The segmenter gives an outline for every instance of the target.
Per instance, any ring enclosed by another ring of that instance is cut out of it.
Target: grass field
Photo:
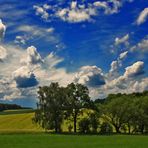
[[[9,111],[1,112],[0,115],[0,147],[3,148],[147,148],[148,146],[148,136],[142,136],[131,135],[133,136],[125,135],[111,135],[107,136],[93,135],[67,135],[45,134],[41,128],[31,122],[34,115],[34,111],[32,110],[7,110]],[[66,126],[63,127],[66,129]]]
[[[3,148],[147,148],[148,146],[148,137],[146,136],[125,136],[121,135],[107,136],[90,136],[66,135],[58,135],[38,134],[12,134],[6,135],[8,134],[4,135],[0,135],[0,147]]]
[[[38,132],[42,131],[41,128],[36,125],[32,123],[32,119],[34,115],[34,111],[29,109],[30,110],[9,110],[2,112],[0,112],[0,133],[10,132],[14,133],[19,132]]]
[[[22,133],[27,132],[41,132],[44,130],[42,129],[38,126],[37,125],[32,123],[32,119],[34,116],[34,110],[30,109],[20,109],[18,110],[8,110],[1,112],[0,113],[0,133],[17,133],[24,132]],[[62,125],[62,130],[65,132],[69,131],[68,130],[68,128],[67,128],[69,124],[73,124],[73,123],[69,121],[65,121]]]

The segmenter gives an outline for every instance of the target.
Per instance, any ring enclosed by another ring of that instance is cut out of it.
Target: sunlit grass
[[[2,148],[34,148],[32,147],[39,148],[147,148],[148,144],[148,137],[146,136],[132,136],[124,135],[102,136],[97,136],[79,135],[60,135],[40,134],[15,134],[11,135],[6,134],[4,135],[0,135],[0,144]]]
[[[35,131],[35,132],[39,131],[39,132],[43,130],[38,126],[32,122],[32,118],[34,117],[34,111],[32,110],[9,110],[7,111],[6,111],[0,114],[0,133],[7,132],[24,132]]]

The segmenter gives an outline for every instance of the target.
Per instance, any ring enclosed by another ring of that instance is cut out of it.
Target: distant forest
[[[6,104],[0,103],[0,111],[9,110],[22,109],[26,109],[26,108],[16,104]]]

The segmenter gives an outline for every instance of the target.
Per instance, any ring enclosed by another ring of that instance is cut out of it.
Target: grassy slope
[[[37,132],[44,131],[36,125],[32,123],[32,119],[34,116],[34,110],[28,109],[20,109],[18,110],[7,110],[3,112],[0,112],[0,133],[7,132],[29,132],[29,131]],[[68,120],[64,121],[64,122],[62,126],[62,130],[64,131],[68,131],[68,125],[73,125],[73,122],[72,122]],[[87,112],[91,112],[89,111],[85,111],[85,114],[84,112],[83,117],[85,117]],[[78,117],[81,118],[82,118],[82,116]],[[79,118],[78,120],[80,120]]]
[[[0,146],[3,148],[49,148],[147,148],[148,144],[148,137],[146,136],[125,136],[121,135],[111,136],[82,136],[74,135],[57,135],[39,134],[15,134],[11,135],[0,135]]]
[[[32,117],[34,116],[34,112],[31,110],[11,110],[1,113],[0,118],[0,147],[5,148],[34,148],[32,147],[41,148],[91,148],[143,148],[147,148],[148,144],[148,137],[146,136],[130,136],[126,135],[100,136],[90,136],[86,135],[82,136],[74,135],[50,135],[41,133],[39,134],[32,134],[35,132],[41,132],[42,130],[38,127],[32,123]],[[31,134],[26,134],[29,132],[34,132]],[[21,134],[16,134],[16,133],[20,133]],[[22,134],[19,132],[23,132]],[[7,134],[8,131],[9,134]]]
[[[9,111],[1,112],[0,115],[0,132],[20,132],[25,131],[23,132],[40,131],[42,130],[36,125],[32,123],[32,119],[34,115],[34,114],[33,110],[7,110]]]

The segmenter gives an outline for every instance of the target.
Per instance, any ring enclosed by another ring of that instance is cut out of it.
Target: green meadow
[[[148,146],[148,137],[146,136],[127,136],[123,135],[105,136],[94,136],[84,135],[86,136],[80,135],[82,136],[76,135],[59,135],[39,134],[3,134],[5,135],[0,135],[0,147],[5,148],[147,148]]]
[[[34,111],[32,110],[10,110],[2,112],[1,111],[0,118],[0,147],[3,148],[34,148],[32,147],[39,148],[147,148],[148,146],[148,136],[138,135],[131,135],[133,136],[127,135],[78,135],[54,134],[44,133],[44,131],[39,127],[35,124],[32,123],[32,119],[34,115]]]
[[[2,112],[0,112],[0,133],[23,133],[21,132],[25,133],[40,132],[44,132],[44,130],[36,124],[35,125],[32,121],[33,116],[34,118],[34,110],[30,109],[20,109],[16,110],[6,110]],[[65,121],[62,126],[63,131],[66,132],[68,131],[68,129],[67,127],[69,123],[72,124],[70,121]],[[85,116],[85,115],[86,114],[82,115]]]
[[[0,133],[12,133],[29,132],[40,132],[43,130],[40,127],[35,124],[33,124],[32,119],[34,115],[34,111],[30,109],[26,109],[24,110],[7,110],[0,113]]]

